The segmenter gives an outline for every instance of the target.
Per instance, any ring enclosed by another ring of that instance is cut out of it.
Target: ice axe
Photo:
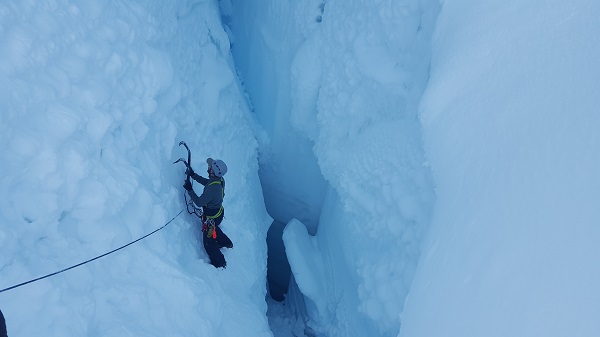
[[[184,158],[180,158],[173,163],[174,164],[178,163],[179,162],[183,162],[186,166],[187,170],[186,171],[186,181],[190,182],[190,175],[191,169],[190,165],[191,161],[191,152],[185,141],[180,141],[179,144],[179,146],[184,145],[188,153],[188,157],[187,162]]]
[[[183,162],[186,166],[187,170],[186,171],[186,181],[191,184],[190,178],[191,166],[190,167],[191,159],[191,152],[185,141],[180,141],[179,146],[184,145],[188,153],[188,157],[187,162],[184,158],[180,158],[173,163],[174,164],[179,162]],[[201,208],[195,206],[195,204],[191,201],[188,202],[185,192],[184,193],[184,198],[186,205],[187,210],[189,214],[194,214],[202,219],[202,215],[203,213]]]

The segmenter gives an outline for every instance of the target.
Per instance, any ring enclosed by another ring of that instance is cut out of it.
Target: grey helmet
[[[207,163],[213,172],[215,176],[220,177],[224,176],[227,172],[227,166],[222,160],[216,159],[218,160],[214,160],[211,158],[207,158]]]

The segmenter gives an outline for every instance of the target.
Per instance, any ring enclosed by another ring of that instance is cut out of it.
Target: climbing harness
[[[221,205],[218,212],[214,215],[210,216],[205,216],[209,219],[213,219],[213,220],[219,217],[223,212],[223,208],[222,203]],[[222,196],[224,199],[224,188],[222,182],[222,177],[221,180],[211,182],[208,186],[218,184],[222,186]]]
[[[98,256],[72,266],[53,273],[48,274],[44,276],[40,277],[6,288],[0,290],[0,293],[23,286],[24,285],[38,281],[61,273],[80,266],[88,263],[103,257],[111,254],[115,252],[131,245],[163,229],[178,217],[184,210],[182,209],[181,211],[161,227],[142,237],[129,243]]]
[[[210,216],[206,215],[206,222],[208,223],[207,228],[207,237],[210,238],[216,239],[217,237],[216,229],[215,220],[223,214],[223,208],[222,203],[221,205],[218,212],[214,215]],[[208,186],[218,184],[222,186],[222,197],[224,197],[224,190],[222,177],[220,180],[211,182]]]

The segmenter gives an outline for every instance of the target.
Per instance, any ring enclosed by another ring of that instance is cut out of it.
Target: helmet
[[[227,173],[227,166],[222,160],[216,159],[218,160],[214,160],[211,158],[207,158],[207,163],[213,172],[217,177],[221,177]]]

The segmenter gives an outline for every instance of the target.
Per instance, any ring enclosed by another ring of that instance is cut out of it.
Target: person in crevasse
[[[217,268],[221,267],[226,269],[226,262],[224,257],[220,250],[222,248],[233,248],[233,244],[229,237],[221,230],[219,226],[223,219],[224,215],[223,200],[225,193],[225,181],[223,177],[227,172],[227,166],[222,160],[207,158],[208,170],[207,168],[208,178],[205,178],[195,173],[191,165],[185,173],[205,187],[202,193],[199,197],[195,192],[190,181],[186,180],[183,186],[188,192],[191,199],[197,207],[202,207],[203,211],[202,222],[203,244],[206,251],[210,259],[211,264]]]

